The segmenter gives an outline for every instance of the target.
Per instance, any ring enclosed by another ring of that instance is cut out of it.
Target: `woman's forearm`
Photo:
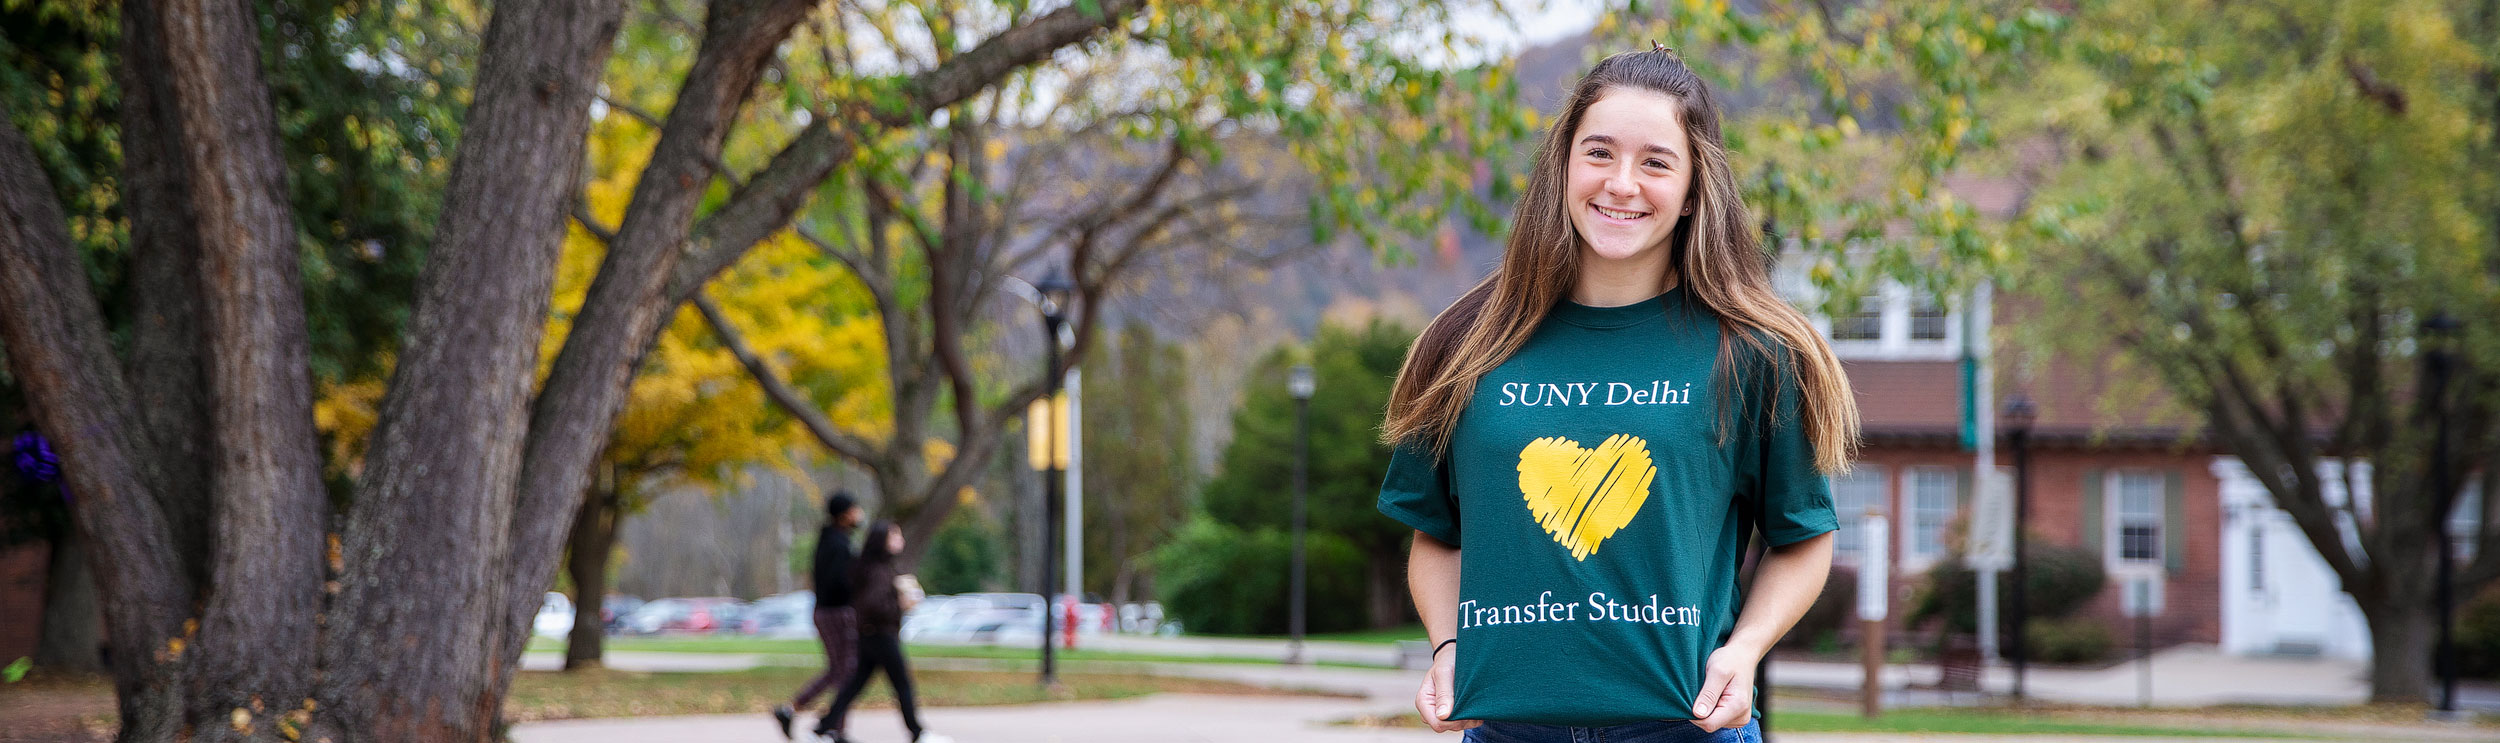
[[[1418,531],[1413,538],[1408,569],[1410,591],[1429,639],[1437,650],[1442,642],[1455,636],[1460,576],[1459,549]]]
[[[1835,536],[1828,533],[1785,546],[1772,548],[1758,568],[1759,572],[1727,645],[1745,650],[1757,656],[1762,655],[1802,617],[1819,595],[1830,572]]]

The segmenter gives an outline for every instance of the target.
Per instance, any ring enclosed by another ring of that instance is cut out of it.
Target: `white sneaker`
[[[955,743],[954,739],[949,736],[941,734],[924,732],[914,743]]]

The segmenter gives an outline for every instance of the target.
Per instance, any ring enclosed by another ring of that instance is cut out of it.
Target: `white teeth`
[[[1592,205],[1593,208],[1603,215],[1612,218],[1626,220],[1631,220],[1646,216],[1646,213],[1623,211],[1610,209],[1600,206]]]

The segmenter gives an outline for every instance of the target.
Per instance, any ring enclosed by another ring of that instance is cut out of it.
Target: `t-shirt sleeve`
[[[1380,512],[1453,547],[1460,544],[1459,513],[1458,505],[1451,491],[1448,466],[1429,449],[1413,443],[1403,443],[1393,448],[1389,466],[1378,496],[1377,507]]]
[[[1754,418],[1763,424],[1754,447],[1753,487],[1749,489],[1764,537],[1774,546],[1793,544],[1837,529],[1829,482],[1815,467],[1816,453],[1799,412],[1803,391],[1786,353],[1779,353],[1777,366],[1766,364],[1764,370],[1774,373],[1773,383],[1755,387],[1770,392],[1770,415]]]

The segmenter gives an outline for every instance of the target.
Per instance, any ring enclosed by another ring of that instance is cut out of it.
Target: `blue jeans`
[[[1706,732],[1689,720],[1659,720],[1606,727],[1570,727],[1522,723],[1488,722],[1464,732],[1464,743],[1758,743],[1762,740],[1758,721],[1749,721],[1742,727]]]

